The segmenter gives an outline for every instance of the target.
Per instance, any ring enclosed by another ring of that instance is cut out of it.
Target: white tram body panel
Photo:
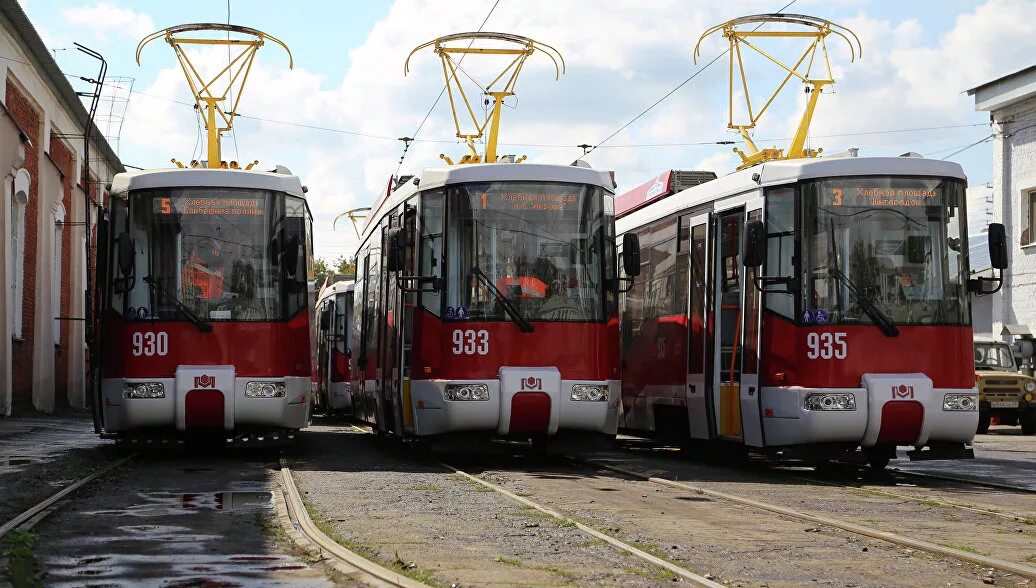
[[[689,352],[670,379],[661,383],[627,365],[639,357],[653,362],[655,352],[626,332],[631,317],[655,330],[660,358],[666,345],[663,320],[636,306],[652,299],[651,291],[627,293],[623,310],[624,412],[621,428],[658,433],[672,424],[658,415],[675,416],[681,425],[672,430],[696,439],[726,439],[757,447],[784,447],[835,443],[866,448],[902,445],[920,448],[971,444],[978,423],[977,392],[970,362],[971,329],[966,290],[967,274],[963,189],[966,178],[959,164],[905,156],[800,159],[765,163],[656,199],[618,200],[617,236],[630,232],[649,234],[652,227],[671,227],[677,257],[689,247],[686,295],[673,312],[686,320]],[[860,280],[863,265],[877,278],[855,290],[860,296],[873,296],[893,320],[897,334],[884,336],[876,320],[853,306],[856,297],[837,274]],[[745,225],[755,219],[766,223],[766,270],[740,267]],[[799,291],[758,294],[751,281],[778,285],[772,278],[798,279]],[[824,290],[841,295],[836,311],[824,306]],[[854,236],[864,233],[871,241],[845,254]],[[818,269],[808,276],[800,266],[810,259]],[[867,219],[883,219],[884,225],[866,226]],[[877,227],[897,227],[908,227],[881,234]],[[808,198],[821,212],[813,212],[803,204]],[[815,225],[804,227],[803,216],[810,216]],[[932,313],[918,319],[914,308]],[[780,197],[789,200],[786,209],[779,208]],[[783,222],[788,226],[784,233],[773,227]],[[899,293],[885,294],[886,283]],[[920,254],[906,252],[917,243]],[[828,252],[816,243],[830,243]]]

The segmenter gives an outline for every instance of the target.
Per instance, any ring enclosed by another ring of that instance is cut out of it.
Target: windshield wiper
[[[478,267],[474,266],[472,271],[487,287],[494,295],[504,309],[508,314],[518,325],[522,332],[533,332],[534,327],[495,286],[490,278]]]
[[[857,301],[862,310],[867,314],[887,337],[895,337],[899,335],[899,330],[892,319],[871,300],[860,292],[854,282],[839,269],[835,266],[831,265],[828,270],[829,274],[837,278],[850,292]]]
[[[201,318],[176,296],[169,293],[164,289],[150,276],[147,276],[142,279],[153,291],[156,291],[174,303],[189,319],[196,326],[200,332],[207,333],[213,330],[212,325]]]

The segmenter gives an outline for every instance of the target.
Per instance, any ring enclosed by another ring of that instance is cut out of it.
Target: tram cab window
[[[419,275],[441,277],[443,268],[443,226],[444,196],[441,190],[423,194],[421,204]],[[434,315],[439,316],[441,307],[442,292],[421,292],[421,305]]]
[[[767,258],[763,275],[768,277],[791,278],[795,277],[795,254],[796,244],[795,221],[795,189],[791,187],[782,187],[766,191]],[[795,318],[795,302],[793,289],[786,283],[776,283],[772,286],[767,286],[767,293],[765,297],[765,309],[791,319]]]

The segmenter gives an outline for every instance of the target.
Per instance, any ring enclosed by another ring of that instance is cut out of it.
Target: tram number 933
[[[132,336],[132,355],[135,357],[145,356],[149,357],[156,356],[165,356],[168,352],[168,336],[166,332],[134,332]]]
[[[474,355],[476,354],[484,356],[489,353],[489,333],[485,330],[454,330],[452,333],[452,351],[454,355]]]
[[[818,333],[816,332],[810,332],[807,336],[807,358],[812,360],[819,359],[827,360],[832,359],[844,360],[847,356],[847,350],[846,333],[842,332],[833,333],[829,332]]]

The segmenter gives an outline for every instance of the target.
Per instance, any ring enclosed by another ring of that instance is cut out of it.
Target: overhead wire
[[[687,78],[629,121],[620,127],[595,145],[591,146],[583,155],[584,157],[592,152],[627,128],[694,79],[706,70],[730,51],[729,47],[723,51]],[[791,0],[775,13],[779,14],[795,3],[798,0]],[[765,23],[761,23],[753,30],[757,30]]]
[[[410,136],[398,139],[404,141],[404,148],[395,173],[398,176],[408,151],[410,144],[415,141],[418,135],[444,94],[447,90],[452,80],[452,76],[448,77],[442,89],[416,129]],[[481,32],[491,16],[499,4],[501,0],[495,0],[494,3],[479,26],[476,32]],[[466,55],[462,55],[457,63],[459,68],[465,56]],[[473,45],[474,39],[468,45],[468,49]]]
[[[975,142],[961,148],[947,156],[940,159],[945,161],[961,153],[978,145],[992,140],[995,135],[991,134]]]

